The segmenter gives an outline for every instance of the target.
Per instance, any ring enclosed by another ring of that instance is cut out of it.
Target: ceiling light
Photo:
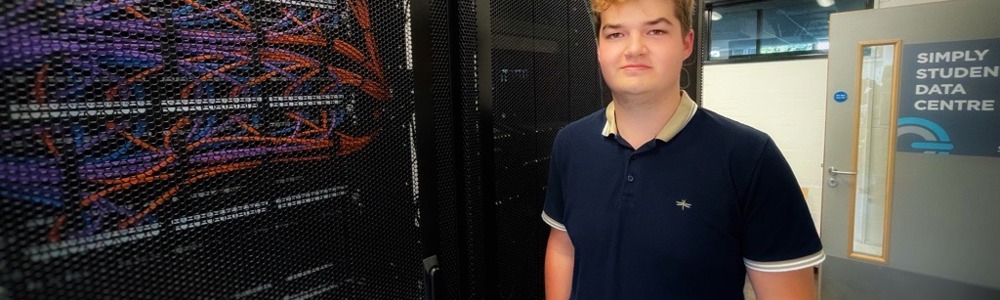
[[[722,14],[716,11],[714,11],[711,13],[711,17],[712,21],[718,21],[722,19]]]
[[[818,41],[816,45],[816,49],[819,50],[829,50],[830,44],[828,40],[826,41]]]
[[[835,4],[835,0],[816,0],[817,4],[822,7],[829,7],[834,5]]]

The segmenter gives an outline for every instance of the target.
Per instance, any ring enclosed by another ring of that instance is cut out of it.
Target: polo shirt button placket
[[[628,160],[626,166],[627,171],[630,173],[632,172],[632,165],[636,158],[636,156],[634,153],[628,156]],[[626,174],[626,181],[630,183],[634,182],[635,178],[632,174]]]

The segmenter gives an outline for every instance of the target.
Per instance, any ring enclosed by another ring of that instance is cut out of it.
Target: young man
[[[749,277],[759,299],[813,299],[815,294],[812,268],[826,258],[794,174],[772,140],[764,133],[697,106],[678,86],[682,63],[692,52],[694,35],[690,26],[694,0],[591,0],[596,19],[598,58],[604,78],[612,91],[613,101],[607,107],[560,130],[553,147],[547,196],[542,217],[551,227],[545,262],[546,298],[550,299],[741,299],[745,275]]]

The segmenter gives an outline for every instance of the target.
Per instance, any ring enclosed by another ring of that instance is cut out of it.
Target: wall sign
[[[907,44],[903,46],[897,137],[897,151],[939,154],[1000,157],[1000,113],[997,101],[1000,97],[1000,39],[989,39],[917,44]]]

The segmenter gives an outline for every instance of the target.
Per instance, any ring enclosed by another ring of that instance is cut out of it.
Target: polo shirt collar
[[[667,142],[675,136],[684,128],[694,115],[698,108],[698,106],[689,96],[686,91],[682,91],[680,103],[674,114],[654,138]],[[601,134],[606,137],[612,134],[618,135],[618,132],[615,119],[615,111],[614,100],[607,107],[605,114],[607,120]]]

